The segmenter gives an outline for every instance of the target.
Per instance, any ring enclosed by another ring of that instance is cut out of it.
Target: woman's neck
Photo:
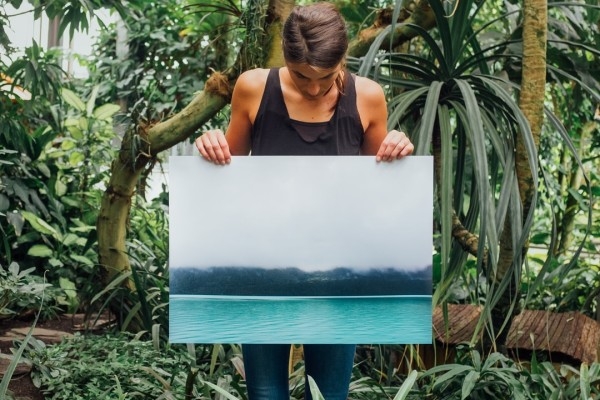
[[[280,76],[281,88],[285,104],[290,118],[296,120],[306,122],[325,122],[330,120],[334,113],[339,97],[339,91],[334,82],[324,89],[323,94],[318,96],[306,96],[304,91],[290,78],[290,70],[285,67],[281,69]]]

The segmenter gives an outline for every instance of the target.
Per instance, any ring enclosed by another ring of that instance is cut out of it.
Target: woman
[[[196,140],[196,145],[202,157],[217,164],[229,164],[232,155],[374,155],[377,161],[390,161],[411,154],[414,147],[404,133],[394,130],[387,132],[387,106],[382,88],[375,81],[351,75],[344,67],[348,42],[345,24],[341,16],[331,3],[318,3],[313,5],[295,7],[284,25],[282,42],[285,64],[283,68],[250,70],[240,75],[234,89],[231,104],[231,119],[226,134],[219,130],[207,131]],[[247,344],[242,346],[249,400],[289,400],[288,368],[290,344],[261,345]],[[356,345],[304,345],[306,374],[315,380],[326,400],[345,400],[347,396]],[[307,386],[306,399],[312,399]]]

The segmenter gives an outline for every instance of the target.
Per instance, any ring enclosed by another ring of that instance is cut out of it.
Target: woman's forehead
[[[290,63],[286,63],[289,70],[302,75],[306,77],[315,78],[315,79],[322,78],[335,74],[340,71],[341,67],[341,63],[332,68],[327,68],[315,67],[310,65],[306,63]]]

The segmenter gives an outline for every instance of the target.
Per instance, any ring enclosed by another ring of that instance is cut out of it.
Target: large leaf
[[[440,102],[440,95],[444,82],[434,81],[430,83],[430,87],[427,94],[425,105],[423,109],[423,114],[421,126],[418,135],[418,141],[415,147],[415,154],[419,155],[423,155],[428,153],[429,146],[431,142],[434,124],[436,120],[437,106]]]
[[[98,94],[100,86],[96,85],[97,86],[94,86],[86,104],[86,116],[91,116],[94,111],[95,104]]]
[[[68,89],[62,87],[61,92],[62,98],[70,105],[77,110],[81,112],[85,112],[86,108],[86,106],[82,100],[72,91]]]
[[[393,400],[402,400],[406,399],[416,380],[418,375],[418,373],[416,370],[412,370],[405,380],[396,394]]]
[[[470,396],[480,377],[480,373],[477,371],[470,371],[465,378],[463,382],[461,393],[461,400],[465,400]]]
[[[36,244],[29,248],[27,252],[28,255],[36,257],[44,258],[48,258],[52,256],[53,254],[53,250],[47,246],[43,244]]]
[[[113,104],[105,104],[101,106],[94,110],[93,115],[96,119],[101,120],[108,120],[116,113],[120,110],[120,106]]]
[[[59,232],[53,227],[45,221],[36,215],[28,211],[22,210],[21,214],[31,225],[37,232],[48,235],[51,235],[57,238],[60,236]]]
[[[309,388],[311,395],[314,400],[325,400],[324,396],[321,393],[316,383],[312,377],[308,375],[307,379],[309,383]]]
[[[21,361],[21,358],[28,344],[31,339],[36,325],[40,316],[42,308],[44,304],[44,298],[42,295],[42,302],[34,320],[25,337],[20,344],[16,352],[13,354],[12,359],[7,368],[4,372],[2,379],[0,383],[0,399],[4,399],[7,398],[8,387],[19,362]]]

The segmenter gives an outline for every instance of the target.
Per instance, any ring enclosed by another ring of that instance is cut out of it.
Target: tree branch
[[[400,12],[396,27],[393,32],[388,33],[382,43],[387,47],[395,47],[400,45],[419,35],[414,29],[405,24],[412,24],[417,25],[428,31],[436,25],[435,16],[427,0],[422,0],[412,1],[405,2]],[[363,30],[349,43],[348,56],[358,57],[366,54],[376,37],[384,31],[387,26],[391,25],[392,21],[393,8],[387,8],[379,11],[373,24],[369,27]]]

